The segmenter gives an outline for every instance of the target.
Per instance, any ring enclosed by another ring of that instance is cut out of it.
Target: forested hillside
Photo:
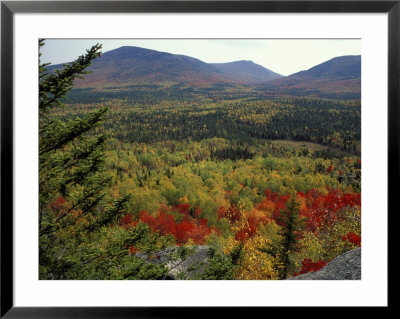
[[[121,86],[109,87],[72,88],[76,82],[75,73],[84,75],[91,62],[100,59],[97,46],[60,74],[42,64],[40,95],[44,105],[40,110],[40,279],[162,279],[168,272],[164,264],[147,263],[136,256],[140,253],[147,253],[157,260],[159,251],[169,247],[179,247],[182,254],[189,254],[195,245],[206,245],[211,248],[210,259],[205,271],[195,279],[284,279],[319,269],[340,254],[361,245],[361,102],[338,87],[325,90],[326,96],[269,93],[255,86],[238,86],[227,83],[218,85],[149,84],[126,86],[121,77]],[[326,72],[336,74],[331,67]],[[340,59],[333,62],[340,66]]]

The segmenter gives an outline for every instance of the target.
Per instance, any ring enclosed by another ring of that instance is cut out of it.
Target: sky
[[[47,39],[46,44],[41,50],[42,54],[41,61],[56,64],[69,62],[75,59],[96,43],[102,43],[102,53],[124,46],[135,46],[165,52],[190,56],[208,63],[220,63],[241,60],[250,60],[284,76],[308,69],[337,56],[361,54],[361,39],[356,39]]]

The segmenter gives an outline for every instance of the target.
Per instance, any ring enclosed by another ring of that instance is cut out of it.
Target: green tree
[[[128,252],[126,241],[129,232],[113,231],[109,226],[125,213],[129,196],[112,199],[108,193],[111,178],[105,174],[104,169],[107,134],[98,129],[103,122],[107,108],[103,107],[74,119],[63,117],[59,109],[64,107],[63,101],[77,79],[88,73],[87,68],[100,54],[101,45],[96,44],[84,54],[71,63],[64,65],[62,69],[52,71],[47,64],[40,63],[40,51],[39,55],[39,225],[39,279],[105,279],[144,278],[161,275],[163,271],[161,267],[138,267],[144,264],[139,261],[127,260]],[[45,44],[42,38],[39,42],[39,50]],[[117,266],[124,261],[124,266]],[[120,269],[125,269],[123,274]],[[150,272],[145,270],[151,268]]]
[[[290,198],[286,205],[286,210],[282,211],[280,216],[280,220],[285,226],[283,232],[282,250],[281,255],[282,267],[280,271],[280,279],[286,279],[293,267],[293,263],[290,256],[295,249],[298,242],[298,234],[303,225],[303,219],[299,215],[299,209],[300,205],[296,198],[296,194],[294,192]]]

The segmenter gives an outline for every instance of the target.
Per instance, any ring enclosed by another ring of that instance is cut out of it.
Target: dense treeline
[[[194,87],[188,86],[183,83],[164,82],[157,84],[144,84],[138,83],[131,85],[111,86],[96,88],[89,87],[87,88],[75,88],[71,90],[68,99],[69,103],[94,103],[103,102],[109,99],[123,99],[134,100],[140,103],[157,103],[167,100],[174,101],[183,99],[188,100],[194,99],[202,97],[215,101],[232,100],[244,98],[248,100],[262,100],[274,98],[289,97],[303,97],[307,98],[311,97],[319,99],[346,100],[360,100],[361,96],[360,92],[333,92],[328,89],[322,90],[299,88],[276,88],[276,90],[266,87],[261,86],[257,87],[249,85],[233,85],[225,83],[219,84],[215,83],[206,87]]]
[[[245,143],[251,143],[253,139],[284,139],[300,141],[310,141],[340,148],[360,155],[361,110],[359,101],[338,101],[318,99],[281,99],[258,101],[240,100],[211,102],[206,99],[197,100],[166,101],[155,104],[145,104],[131,103],[121,100],[113,100],[109,102],[111,109],[105,128],[111,131],[113,136],[125,142],[137,142],[152,143],[160,141],[190,139],[197,141],[214,137],[238,140]],[[71,114],[81,116],[85,109],[94,108],[97,104],[90,105],[71,105]]]

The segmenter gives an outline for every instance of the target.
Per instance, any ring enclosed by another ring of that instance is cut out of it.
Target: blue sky
[[[361,55],[361,39],[355,39],[47,39],[46,44],[42,49],[42,62],[50,62],[54,64],[69,62],[81,55],[94,44],[99,43],[103,45],[102,51],[105,52],[125,45],[141,47],[170,53],[187,55],[209,63],[217,63],[241,60],[250,60],[282,75],[289,75],[299,71],[308,69],[334,57],[346,55]]]

